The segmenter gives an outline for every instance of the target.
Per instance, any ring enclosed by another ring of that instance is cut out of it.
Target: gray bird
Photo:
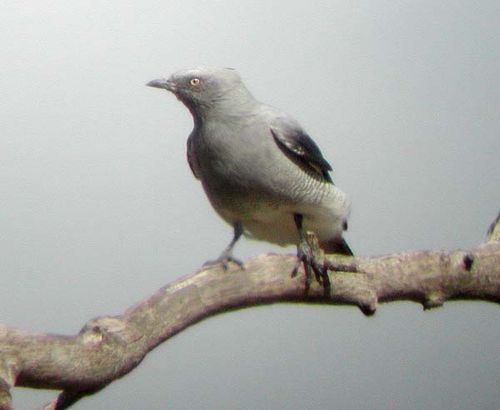
[[[232,256],[233,247],[242,234],[252,238],[282,245],[297,244],[299,262],[311,263],[312,252],[305,239],[305,231],[314,231],[320,246],[326,253],[353,254],[342,236],[347,227],[350,203],[346,195],[334,185],[329,173],[332,169],[318,147],[296,120],[284,112],[256,100],[244,85],[239,75],[234,69],[199,67],[177,72],[167,79],[159,79],[148,82],[148,86],[165,89],[173,93],[190,111],[194,120],[194,127],[187,141],[187,158],[194,176],[199,179],[214,209],[235,230],[232,241],[216,260],[210,263],[233,261],[242,264]]]

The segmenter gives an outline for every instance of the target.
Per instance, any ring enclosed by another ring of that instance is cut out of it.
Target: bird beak
[[[170,80],[164,79],[156,79],[147,83],[146,85],[152,87],[165,89],[167,90],[175,93],[176,89],[176,86],[174,82]]]

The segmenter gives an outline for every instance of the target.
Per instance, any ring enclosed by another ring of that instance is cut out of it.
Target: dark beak
[[[157,79],[149,82],[145,85],[152,87],[165,89],[169,91],[174,92],[176,91],[175,83],[169,80],[165,79]]]

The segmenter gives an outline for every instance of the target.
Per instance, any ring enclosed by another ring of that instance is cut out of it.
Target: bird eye
[[[198,86],[200,83],[200,79],[198,78],[192,78],[190,81],[190,85],[193,86]]]

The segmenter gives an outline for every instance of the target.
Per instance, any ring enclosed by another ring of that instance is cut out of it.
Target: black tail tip
[[[344,238],[336,238],[325,241],[321,241],[320,246],[324,251],[326,253],[339,254],[348,256],[352,256],[354,255],[351,249],[347,243]]]

